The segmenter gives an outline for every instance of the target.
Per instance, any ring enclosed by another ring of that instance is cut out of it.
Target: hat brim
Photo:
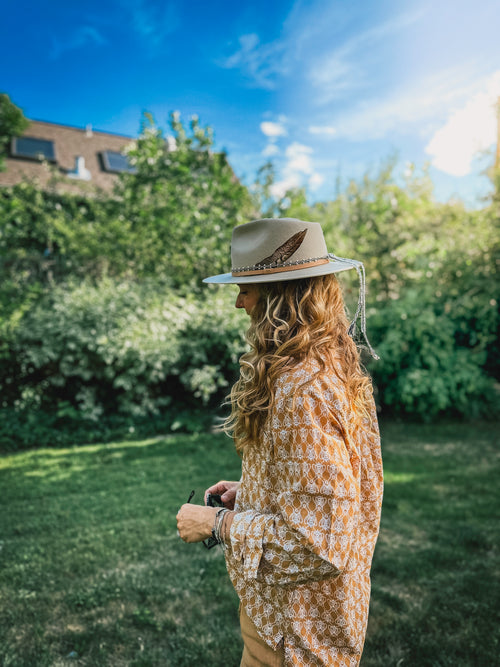
[[[330,259],[328,264],[323,264],[316,266],[302,269],[257,275],[247,276],[235,276],[231,273],[221,274],[205,278],[202,282],[213,284],[247,284],[277,282],[296,280],[304,278],[316,277],[344,271],[351,269],[362,263],[356,260],[344,261],[340,259]]]

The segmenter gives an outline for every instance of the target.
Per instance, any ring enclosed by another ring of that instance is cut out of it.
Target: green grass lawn
[[[237,667],[242,650],[237,617],[237,599],[226,574],[221,550],[206,551],[202,545],[185,545],[176,537],[175,513],[193,488],[200,503],[204,488],[218,479],[239,477],[239,459],[225,436],[197,435],[103,445],[26,452],[0,457],[0,664],[4,666],[111,665],[193,667]],[[381,534],[374,559],[372,606],[362,667],[421,666],[487,666],[500,664],[499,449],[497,442],[498,424],[412,425],[382,425],[386,486]]]

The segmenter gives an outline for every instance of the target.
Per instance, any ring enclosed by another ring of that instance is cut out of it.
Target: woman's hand
[[[177,521],[178,533],[182,540],[188,543],[199,542],[211,536],[217,510],[217,508],[195,505],[186,503],[182,505],[177,515]]]
[[[218,483],[212,486],[205,491],[205,503],[207,500],[207,496],[209,493],[214,494],[220,494],[222,502],[227,509],[233,510],[237,493],[241,482],[229,481],[219,481]]]

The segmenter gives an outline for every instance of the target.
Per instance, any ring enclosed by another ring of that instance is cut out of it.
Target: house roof
[[[5,161],[6,170],[0,173],[0,186],[13,185],[23,181],[37,180],[42,186],[48,186],[50,180],[56,175],[56,190],[79,193],[84,192],[91,193],[96,187],[111,193],[118,174],[110,169],[117,167],[116,163],[125,146],[132,141],[132,137],[93,130],[90,125],[85,129],[43,121],[33,120],[23,133],[22,138],[31,138],[53,142],[54,160],[42,161],[34,155],[26,158],[26,151],[17,154],[15,139],[11,146],[11,150]],[[87,179],[71,177],[71,172],[75,172],[76,158],[84,158],[80,163],[81,173],[86,175]],[[106,151],[110,152],[111,164],[105,155]],[[31,142],[31,144],[48,146],[39,142]]]

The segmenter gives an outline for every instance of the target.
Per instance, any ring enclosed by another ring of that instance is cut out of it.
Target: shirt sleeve
[[[268,584],[297,584],[338,575],[344,569],[351,551],[353,536],[358,524],[360,495],[359,480],[354,473],[359,467],[359,457],[348,446],[348,437],[338,417],[339,404],[331,390],[316,381],[299,390],[294,400],[287,398],[280,401],[271,417],[271,428],[276,460],[276,500],[278,511],[270,514],[248,510],[235,514],[231,528],[230,537],[232,556],[241,561],[244,578],[261,580]]]

